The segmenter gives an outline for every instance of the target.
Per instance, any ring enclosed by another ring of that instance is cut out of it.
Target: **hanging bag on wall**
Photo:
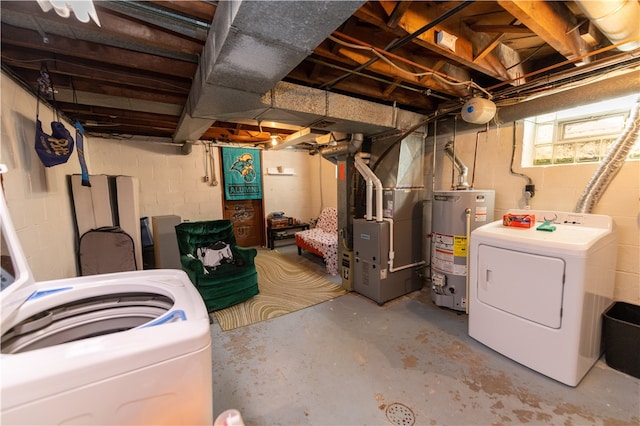
[[[36,114],[36,124],[35,149],[38,156],[45,167],[50,167],[65,163],[70,157],[74,147],[74,140],[64,125],[59,119],[55,98],[55,91],[46,64],[42,63],[40,74],[38,81],[37,107]],[[55,120],[51,122],[51,135],[44,132],[42,128],[42,124],[39,118],[39,104],[41,95],[46,96],[50,95],[52,99],[54,115]]]

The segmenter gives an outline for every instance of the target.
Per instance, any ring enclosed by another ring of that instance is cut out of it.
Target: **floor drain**
[[[386,411],[386,415],[389,421],[393,424],[399,426],[413,426],[415,422],[415,416],[411,409],[405,405],[400,403],[392,403],[387,407]]]

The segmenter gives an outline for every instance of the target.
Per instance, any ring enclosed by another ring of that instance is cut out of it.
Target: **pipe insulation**
[[[614,143],[587,185],[575,208],[575,212],[580,213],[591,213],[594,207],[598,202],[623,165],[626,158],[631,148],[638,139],[640,131],[640,100],[638,100],[632,109],[624,130]]]

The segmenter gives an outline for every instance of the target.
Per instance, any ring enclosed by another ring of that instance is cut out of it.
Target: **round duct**
[[[496,105],[490,100],[480,97],[476,97],[467,101],[463,106],[461,111],[461,115],[464,121],[475,124],[484,124],[491,120],[495,116],[496,110]]]

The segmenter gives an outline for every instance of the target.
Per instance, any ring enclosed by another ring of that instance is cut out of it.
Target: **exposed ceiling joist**
[[[35,93],[42,61],[46,63],[54,83],[58,108],[63,115],[86,122],[87,132],[118,135],[150,135],[178,140],[183,137],[257,144],[268,142],[268,135],[275,134],[281,139],[305,126],[341,126],[348,131],[365,123],[377,132],[396,125],[388,119],[407,112],[429,115],[479,93],[505,101],[508,96],[520,98],[547,90],[543,81],[556,85],[575,78],[555,77],[569,70],[579,71],[592,65],[575,66],[579,61],[597,63],[619,57],[618,48],[632,51],[620,60],[625,68],[638,67],[639,57],[633,44],[625,43],[595,23],[605,10],[599,6],[595,12],[582,0],[550,1],[499,0],[473,1],[371,1],[364,3],[329,1],[312,2],[316,12],[307,18],[323,18],[314,26],[305,17],[311,4],[273,0],[268,2],[240,1],[229,4],[207,1],[100,1],[94,3],[103,26],[84,24],[42,11],[35,1],[0,1],[2,70]],[[236,38],[223,54],[240,60],[240,66],[216,70],[215,75],[225,72],[216,92],[206,92],[207,102],[197,110],[200,117],[190,117],[194,104],[186,96],[207,74],[207,66],[197,71],[203,56],[219,54],[215,45],[205,46],[205,40],[213,30],[220,41],[228,27],[229,5],[241,8],[243,37]],[[623,19],[613,19],[616,26],[624,22],[626,34],[638,34],[636,15],[640,9],[637,2],[626,2]],[[369,51],[337,43],[334,38],[391,52],[384,61]],[[266,84],[260,77],[269,67],[281,65],[287,61],[279,76]],[[457,38],[454,46],[438,45],[435,32],[445,32]],[[329,106],[333,95],[349,95],[339,103],[342,112],[335,114]],[[262,32],[263,44],[248,41],[256,31]],[[314,33],[320,25],[332,34],[323,38]],[[282,119],[267,131],[264,125],[266,119]],[[609,65],[584,75],[607,74]],[[291,49],[299,52],[294,61],[287,59]],[[189,117],[191,124],[181,127],[181,117]],[[371,109],[382,115],[371,118]],[[285,108],[275,104],[287,99]],[[532,87],[525,79],[537,79]],[[289,50],[276,49],[287,44]]]
[[[498,0],[498,4],[519,20],[527,27],[533,31],[547,43],[565,57],[569,59],[583,55],[589,52],[592,48],[580,37],[578,20],[569,10],[563,2],[534,1],[526,0]],[[585,58],[585,62],[590,61]]]

